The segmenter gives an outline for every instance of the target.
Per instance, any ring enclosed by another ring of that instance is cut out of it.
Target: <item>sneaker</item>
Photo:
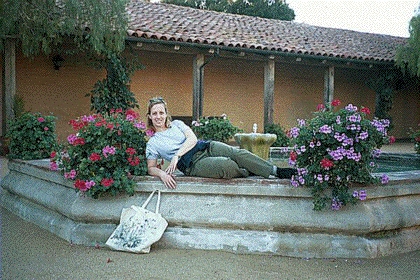
[[[242,176],[243,177],[245,178],[250,176],[251,175],[249,171],[245,169],[241,168],[239,169]]]
[[[276,176],[281,179],[291,179],[293,175],[297,175],[297,170],[294,168],[277,168],[277,172]]]

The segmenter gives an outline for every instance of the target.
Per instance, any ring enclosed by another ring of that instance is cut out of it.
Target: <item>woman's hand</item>
[[[166,169],[165,171],[167,174],[172,175],[175,171],[177,169],[177,165],[179,158],[176,154],[172,159],[170,163]]]
[[[165,173],[160,176],[161,181],[164,183],[167,188],[171,189],[175,189],[177,184],[175,180],[173,175]]]
[[[157,167],[157,160],[147,160],[148,171],[149,175],[155,176],[159,177],[161,181],[165,184],[166,187],[171,189],[175,189],[177,184],[175,179],[174,178],[173,174],[169,174],[166,172]],[[175,167],[176,169],[176,165],[175,163]]]

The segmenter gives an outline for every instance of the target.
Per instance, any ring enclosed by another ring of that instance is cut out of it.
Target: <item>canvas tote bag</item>
[[[141,207],[133,205],[129,208],[124,208],[121,214],[120,223],[108,239],[106,243],[107,246],[114,250],[125,251],[135,253],[150,253],[150,246],[161,238],[168,224],[166,220],[161,215],[159,212],[160,202],[160,190],[158,190],[158,195],[155,212],[147,210],[146,207],[152,198],[156,191],[156,190],[150,194],[148,198]]]

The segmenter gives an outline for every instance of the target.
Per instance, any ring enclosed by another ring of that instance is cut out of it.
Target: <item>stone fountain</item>
[[[146,200],[152,190],[162,189],[161,214],[170,223],[161,240],[152,246],[156,248],[218,250],[241,254],[261,254],[278,255],[302,258],[375,258],[420,250],[420,170],[389,173],[390,181],[388,185],[363,185],[369,194],[366,200],[355,205],[349,205],[338,211],[313,211],[313,202],[310,188],[291,188],[289,180],[277,180],[253,177],[228,180],[177,176],[177,189],[167,189],[158,178],[150,176],[135,178],[137,185],[134,195],[105,196],[98,199],[83,196],[75,192],[73,181],[65,179],[60,172],[49,170],[49,159],[32,161],[12,160],[8,164],[9,173],[0,181],[0,206],[73,244],[89,246],[105,246],[105,242],[118,225],[122,209]],[[360,190],[360,186],[356,186],[349,191]]]
[[[235,140],[240,146],[240,148],[245,149],[253,153],[266,160],[269,158],[270,146],[277,140],[277,135],[273,134],[263,133],[257,133],[257,124],[253,124],[253,133],[238,133],[234,135]]]

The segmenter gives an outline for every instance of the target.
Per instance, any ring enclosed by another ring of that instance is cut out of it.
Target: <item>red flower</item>
[[[38,119],[37,120],[42,123],[43,122],[46,120],[42,117],[38,117]]]
[[[78,138],[74,140],[73,145],[75,146],[80,145],[84,145],[85,143],[85,139],[83,138]]]
[[[103,178],[101,181],[101,185],[105,187],[110,187],[114,182],[115,181],[111,178]]]
[[[50,158],[55,158],[56,156],[56,151],[52,151],[50,155]]]
[[[389,143],[391,144],[395,143],[396,139],[395,136],[390,136],[389,139]]]
[[[333,106],[339,106],[341,103],[341,101],[337,99],[336,99],[332,101],[331,104]]]
[[[323,158],[320,163],[321,165],[324,169],[328,170],[332,167],[333,167],[334,164],[333,161],[330,160],[326,158]]]
[[[321,111],[325,109],[325,108],[324,104],[318,104],[317,107],[317,111]]]
[[[293,151],[290,153],[290,160],[295,161],[297,160],[297,153]]]
[[[132,166],[137,166],[140,162],[140,161],[139,157],[135,157],[131,158],[132,157],[128,158],[129,164]]]
[[[110,109],[110,113],[112,114],[117,113],[115,114],[122,113],[123,112],[122,108],[117,108],[119,109]]]
[[[78,122],[75,120],[70,120],[69,122],[70,126],[71,124],[74,130],[78,130]]]
[[[360,111],[368,115],[371,113],[369,108],[365,107],[363,107],[363,109],[362,107]]]
[[[48,131],[50,129],[48,127],[44,127],[44,131]]]
[[[88,189],[86,185],[86,182],[82,180],[78,179],[77,179],[74,184],[74,186],[75,188],[80,190],[81,191],[87,191]]]
[[[102,119],[102,120],[99,121],[95,123],[96,128],[97,127],[104,126],[106,125],[106,121]]]
[[[108,123],[106,127],[111,130],[115,127],[114,126],[112,123]]]
[[[130,147],[126,149],[126,153],[130,155],[132,155],[136,154],[136,150],[134,148],[130,148]]]
[[[131,121],[131,122],[137,119],[138,117],[138,115],[134,110],[130,109],[128,110],[127,110],[125,114],[126,116],[126,120]]]
[[[81,121],[75,120],[70,120],[69,123],[73,128],[75,130],[79,130],[81,129],[89,123]]]
[[[101,160],[101,156],[100,155],[96,153],[92,153],[89,158],[91,161],[97,161]]]

